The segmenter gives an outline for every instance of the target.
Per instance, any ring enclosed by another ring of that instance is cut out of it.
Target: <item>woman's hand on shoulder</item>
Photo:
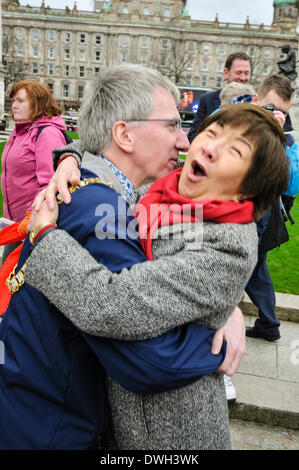
[[[70,193],[68,189],[68,182],[72,185],[76,185],[80,184],[80,171],[78,167],[78,163],[74,157],[68,157],[63,160],[59,165],[55,173],[51,179],[46,189],[40,192],[36,197],[34,203],[35,210],[39,211],[44,200],[46,200],[50,210],[54,209],[56,202],[56,196],[58,192],[65,203],[68,204],[71,202],[71,197]]]

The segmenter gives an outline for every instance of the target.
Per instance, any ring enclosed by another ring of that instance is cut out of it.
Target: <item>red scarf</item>
[[[18,262],[23,243],[22,243],[9,255],[3,264],[0,269],[0,317],[4,314],[8,306],[10,300],[11,294],[6,284],[6,280],[9,275],[12,271],[14,267]],[[25,238],[25,235],[18,232],[19,223],[17,222],[6,227],[0,231],[0,245],[4,245],[16,242],[21,241]]]
[[[136,206],[135,215],[138,221],[139,227],[139,233],[143,249],[148,259],[153,261],[152,250],[152,238],[158,227],[181,223],[205,221],[207,220],[217,223],[231,223],[242,224],[254,221],[253,213],[254,209],[254,204],[250,201],[239,202],[223,200],[211,199],[196,201],[180,196],[178,189],[178,184],[182,169],[177,169],[154,183],[146,194]]]

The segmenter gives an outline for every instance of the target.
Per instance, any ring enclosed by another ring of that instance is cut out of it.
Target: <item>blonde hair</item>
[[[251,85],[247,83],[245,84],[237,82],[231,82],[223,87],[222,92],[221,90],[220,96],[221,106],[223,106],[231,104],[233,100],[239,97],[240,96],[247,95],[251,95],[255,93],[255,90],[252,85]]]

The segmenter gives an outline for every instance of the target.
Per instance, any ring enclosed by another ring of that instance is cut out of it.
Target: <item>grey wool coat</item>
[[[177,326],[190,322],[196,322],[206,327],[216,329],[222,327],[235,307],[241,299],[244,287],[252,272],[257,260],[257,237],[255,223],[243,224],[219,224],[204,222],[201,244],[194,235],[195,224],[173,225],[173,236],[168,239],[153,239],[153,253],[155,262],[148,261],[124,270],[119,274],[111,273],[105,266],[101,265],[66,232],[59,230],[51,232],[38,243],[28,259],[25,276],[28,283],[42,292],[79,328],[93,335],[125,340],[141,340],[157,336]],[[223,378],[220,374],[211,374],[202,377],[191,385],[175,390],[147,396],[140,396],[126,390],[108,376],[106,384],[111,410],[114,435],[118,449],[154,449],[173,450],[230,449],[230,441],[228,411]],[[183,236],[174,236],[183,230]]]

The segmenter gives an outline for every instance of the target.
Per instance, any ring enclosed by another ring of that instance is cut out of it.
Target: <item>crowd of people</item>
[[[5,346],[5,362],[0,367],[1,412],[0,417],[0,449],[143,450],[230,449],[228,400],[237,397],[228,377],[235,373],[245,353],[245,335],[272,341],[280,338],[273,285],[266,266],[266,252],[284,240],[269,240],[268,223],[281,223],[282,196],[293,197],[299,192],[299,161],[297,144],[286,130],[293,91],[290,81],[281,75],[267,77],[256,92],[250,84],[250,59],[242,52],[227,57],[224,73],[227,84],[223,89],[203,95],[188,138],[182,130],[178,108],[180,97],[177,86],[154,69],[130,64],[110,67],[103,71],[85,95],[79,115],[79,140],[67,145],[60,110],[45,86],[31,82],[20,82],[11,89],[12,113],[16,126],[3,152],[1,180],[6,217],[18,223],[20,238],[16,244],[7,247],[0,272],[12,268],[8,284],[10,296],[0,324],[0,339]],[[259,308],[259,316],[253,328],[246,330],[242,313],[238,306],[245,290]],[[13,267],[11,260],[18,249],[17,263]],[[187,154],[185,162],[179,159],[179,152]]]

